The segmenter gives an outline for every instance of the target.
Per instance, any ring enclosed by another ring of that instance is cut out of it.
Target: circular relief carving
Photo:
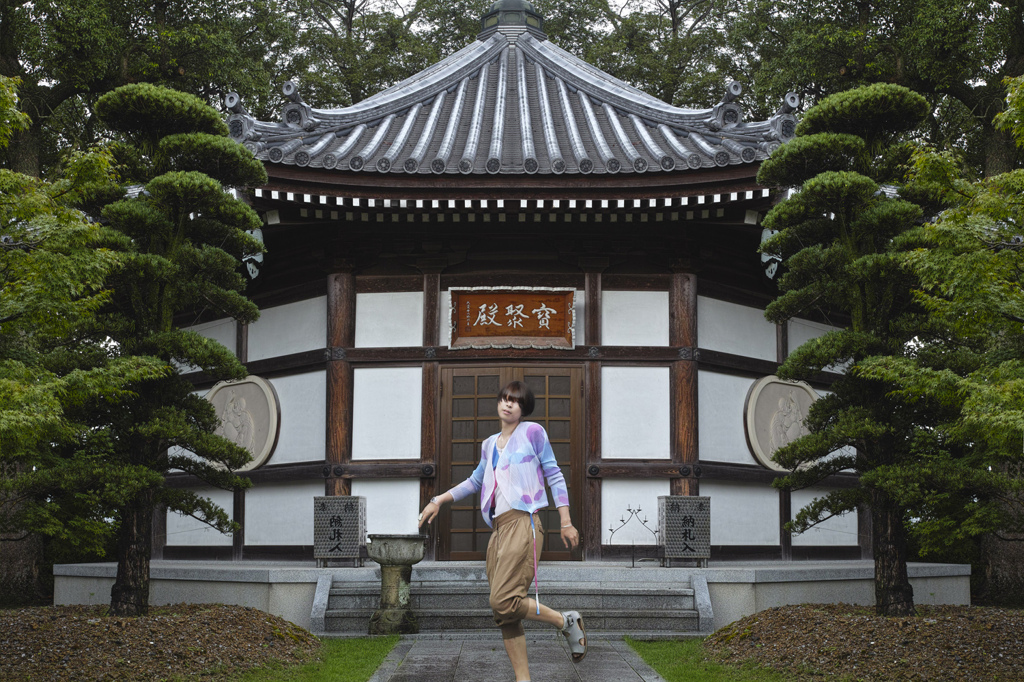
[[[327,153],[323,158],[323,167],[325,168],[332,169],[336,167],[338,159],[336,155],[332,153]]]
[[[741,153],[741,157],[744,162],[748,163],[753,162],[756,158],[756,151],[752,148],[748,147],[744,147]]]
[[[736,110],[731,108],[724,111],[724,119],[725,123],[730,124],[734,124],[738,123],[739,119],[739,112]]]
[[[339,477],[343,475],[344,473],[344,469],[343,467],[339,465],[335,465],[332,471],[335,477]]]
[[[670,171],[675,169],[676,163],[675,159],[670,156],[666,155],[661,157],[660,162],[660,167],[665,171]]]
[[[463,158],[459,164],[459,171],[464,174],[468,174],[472,172],[473,168],[473,162],[468,158]]]
[[[272,385],[261,377],[251,376],[241,380],[217,383],[205,397],[212,403],[222,423],[215,432],[249,451],[253,460],[236,471],[250,471],[263,465],[271,456],[276,446],[280,420],[280,410],[277,396]]]
[[[593,161],[588,158],[585,158],[580,161],[579,165],[579,169],[582,173],[587,174],[593,171],[594,166]]]
[[[527,172],[532,174],[537,172],[539,165],[536,159],[531,157],[524,160],[524,167]]]
[[[412,158],[408,158],[404,163],[404,170],[409,173],[416,172],[418,168],[418,162]]]
[[[283,157],[283,150],[279,147],[274,147],[270,149],[268,156],[272,162],[280,162]]]
[[[696,478],[700,478],[702,475],[702,469],[699,465],[695,465],[693,468],[693,473]]]
[[[565,173],[566,165],[563,159],[557,157],[552,163],[552,171],[557,174]]]
[[[287,112],[286,117],[286,122],[290,124],[296,124],[300,123],[302,117],[300,111],[296,109],[292,109]]]
[[[794,137],[796,124],[794,120],[787,120],[782,123],[781,132],[783,137],[788,139]]]
[[[236,119],[237,120],[232,120],[229,124],[229,128],[230,134],[232,138],[238,139],[242,137],[244,133],[244,126],[241,121]]]
[[[250,141],[244,144],[245,148],[249,150],[254,156],[258,154],[260,150],[260,143]]]
[[[730,160],[730,156],[727,152],[723,151],[718,151],[714,157],[716,165],[721,166],[727,166]]]
[[[776,376],[770,375],[757,380],[748,391],[744,409],[744,425],[749,448],[756,460],[765,467],[777,471],[789,471],[770,459],[777,449],[810,432],[803,424],[811,405],[819,396],[807,383],[783,381]]]
[[[645,159],[638,157],[633,163],[633,168],[635,172],[641,173],[646,171],[648,167],[648,163]]]
[[[606,166],[607,170],[612,173],[616,173],[620,170],[621,166],[620,162],[614,158],[610,158]]]
[[[435,173],[439,174],[444,172],[446,167],[446,163],[443,159],[439,158],[435,158],[431,163],[431,170]]]
[[[501,167],[501,161],[496,157],[492,157],[487,160],[486,165],[486,169],[489,173],[493,174],[498,173]]]
[[[377,169],[381,172],[386,172],[390,171],[391,167],[391,162],[388,158],[382,157],[377,161],[376,165]]]
[[[324,478],[326,478],[330,477],[331,470],[329,466],[324,466],[322,469],[322,474]]]
[[[685,465],[680,468],[679,472],[681,476],[688,477],[691,473],[691,469],[689,465]]]
[[[296,165],[301,166],[306,166],[309,164],[310,158],[309,154],[304,151],[299,151],[295,156],[295,161]]]
[[[362,156],[357,155],[350,160],[349,165],[350,169],[357,171],[362,169],[364,164],[364,160]]]
[[[600,469],[599,467],[595,465],[591,465],[588,469],[588,474],[591,476],[598,476],[600,473]]]
[[[424,477],[433,477],[435,470],[433,465],[427,464],[422,467],[421,472]]]
[[[692,153],[687,156],[687,165],[692,169],[696,169],[700,168],[702,164],[702,160],[700,156],[696,153]]]

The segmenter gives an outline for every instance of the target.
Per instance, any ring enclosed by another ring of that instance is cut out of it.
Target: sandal
[[[562,613],[564,620],[564,625],[560,631],[566,638],[569,649],[574,663],[578,663],[582,661],[586,655],[587,651],[587,643],[584,625],[580,614],[576,611],[568,611]]]

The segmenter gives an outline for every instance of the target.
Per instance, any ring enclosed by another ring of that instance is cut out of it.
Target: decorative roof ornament
[[[531,2],[524,0],[497,0],[481,19],[481,31],[478,35],[478,40],[485,40],[500,28],[506,30],[515,27],[521,27],[542,39],[546,39],[546,34],[543,30],[544,21]]]
[[[304,102],[295,83],[287,82],[282,89],[287,99],[278,122],[259,122],[247,112],[234,92],[227,96],[229,134],[266,162],[348,172],[431,174],[596,174],[673,172],[751,163],[767,158],[779,145],[794,137],[799,96],[790,92],[777,112],[766,121],[745,121],[738,99],[743,89],[738,82],[729,83],[720,102],[709,109],[676,108],[619,80],[550,43],[543,30],[543,18],[527,0],[498,0],[481,19],[481,33],[474,43],[408,79],[351,106],[339,109],[316,109]]]

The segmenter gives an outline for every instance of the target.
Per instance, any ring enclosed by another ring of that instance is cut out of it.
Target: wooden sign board
[[[449,290],[451,298],[450,321],[452,334],[449,348],[532,348],[539,349],[558,348],[570,350],[575,347],[575,289],[567,288],[520,287],[453,287]]]

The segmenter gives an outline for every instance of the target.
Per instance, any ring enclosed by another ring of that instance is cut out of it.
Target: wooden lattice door
[[[453,367],[441,369],[441,440],[439,490],[445,490],[469,477],[479,462],[481,443],[501,428],[497,415],[497,393],[507,382],[518,379],[528,384],[536,396],[535,412],[526,419],[542,424],[547,430],[555,456],[566,480],[569,491],[571,515],[577,528],[582,528],[580,495],[583,489],[582,369],[578,367]],[[478,499],[474,495],[445,508],[439,522],[438,557],[443,560],[483,560],[491,531],[481,517]],[[540,558],[544,560],[569,560],[582,558],[580,549],[570,553],[561,542],[559,516],[553,504],[540,512],[546,535]]]

